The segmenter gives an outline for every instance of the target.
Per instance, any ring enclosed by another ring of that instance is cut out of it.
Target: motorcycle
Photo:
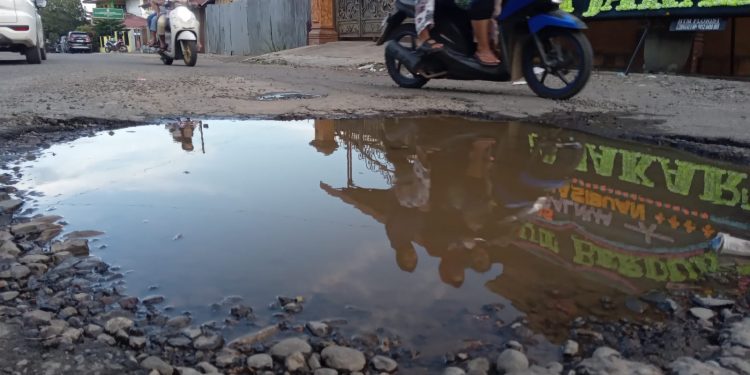
[[[195,66],[197,62],[197,54],[198,50],[197,45],[199,29],[199,21],[191,10],[183,3],[178,3],[168,0],[167,5],[169,12],[167,16],[168,21],[166,38],[168,43],[168,49],[159,51],[162,62],[166,65],[171,65],[175,59],[182,59],[187,66]]]
[[[106,43],[105,46],[105,50],[108,54],[112,51],[117,51],[122,53],[126,53],[128,52],[128,48],[127,47],[122,39],[118,39],[116,43],[113,39],[109,39]]]
[[[585,87],[591,74],[593,62],[593,51],[590,43],[582,31],[587,28],[581,20],[559,9],[560,0],[506,0],[497,20],[501,63],[496,66],[483,65],[473,57],[476,50],[470,19],[466,11],[451,3],[452,7],[439,1],[435,14],[435,25],[430,32],[431,38],[444,45],[441,50],[423,54],[418,50],[415,24],[405,21],[415,17],[415,0],[396,0],[394,10],[383,22],[384,30],[377,44],[387,43],[385,50],[385,62],[389,76],[402,88],[421,88],[431,79],[478,80],[501,82],[511,81],[511,74],[514,58],[520,58],[521,70],[528,85],[534,93],[543,98],[562,100],[572,98]]]

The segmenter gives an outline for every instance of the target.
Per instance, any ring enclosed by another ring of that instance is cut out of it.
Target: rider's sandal
[[[496,67],[500,65],[501,63],[500,59],[496,62],[486,62],[481,59],[476,53],[474,56],[475,60],[477,60],[480,65],[487,67]]]
[[[425,41],[418,47],[417,51],[423,54],[430,54],[442,51],[443,50],[443,46],[439,43],[432,39],[430,39]]]

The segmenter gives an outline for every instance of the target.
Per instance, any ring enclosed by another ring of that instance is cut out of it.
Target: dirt
[[[8,61],[13,55],[2,56],[3,89],[0,93],[0,136],[7,140],[22,132],[51,130],[61,126],[73,128],[95,124],[108,126],[127,125],[178,116],[209,117],[306,118],[339,118],[431,113],[467,115],[493,119],[524,119],[581,130],[606,136],[681,147],[696,152],[728,159],[750,160],[750,134],[743,130],[750,112],[746,104],[750,90],[749,82],[660,75],[634,75],[622,77],[610,72],[595,73],[584,93],[569,101],[557,102],[538,98],[526,87],[502,83],[435,81],[422,90],[398,89],[385,73],[358,70],[309,68],[243,63],[236,60],[201,56],[197,67],[189,68],[181,65],[163,66],[155,55],[71,55],[51,54],[48,61],[39,66],[30,66],[20,61]],[[292,92],[316,96],[309,99],[258,101],[258,96],[273,92]]]

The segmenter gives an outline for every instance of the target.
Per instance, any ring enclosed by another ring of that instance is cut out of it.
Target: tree
[[[99,19],[94,21],[94,28],[96,35],[101,36],[112,36],[116,32],[120,32],[125,31],[125,27],[122,20]]]
[[[82,5],[80,0],[48,0],[46,7],[41,10],[41,14],[44,27],[48,35],[53,34],[59,36],[64,35],[74,30],[79,26],[86,23],[86,13]]]

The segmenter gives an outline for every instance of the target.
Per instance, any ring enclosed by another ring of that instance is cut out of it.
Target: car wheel
[[[47,54],[45,49],[44,48],[40,48],[41,55],[41,59],[43,60],[47,60]]]
[[[40,48],[38,46],[38,42],[36,46],[27,47],[25,51],[25,55],[26,57],[27,63],[32,64],[41,64],[42,58],[41,53],[42,53]]]

